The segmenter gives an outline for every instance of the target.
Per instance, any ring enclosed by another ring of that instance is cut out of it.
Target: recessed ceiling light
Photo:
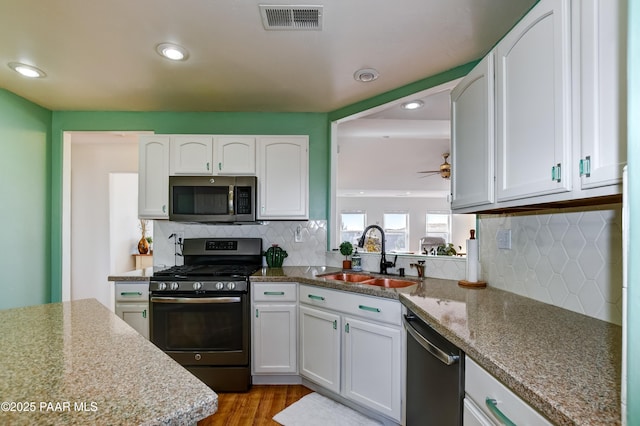
[[[156,51],[162,56],[168,59],[175,61],[182,61],[188,59],[188,51],[183,47],[175,44],[169,43],[163,43],[156,46]]]
[[[11,62],[7,64],[11,69],[17,72],[23,76],[30,78],[42,78],[46,76],[46,73],[38,68],[33,66],[17,62]]]
[[[413,100],[415,101],[406,102],[402,104],[402,108],[404,109],[411,110],[418,109],[424,106],[424,102],[420,100]]]
[[[379,72],[376,70],[372,68],[364,68],[366,69],[361,69],[355,72],[354,74],[354,78],[356,81],[365,82],[370,82],[376,80],[379,76]]]

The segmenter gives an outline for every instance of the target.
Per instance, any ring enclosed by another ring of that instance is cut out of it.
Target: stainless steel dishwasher
[[[407,335],[406,426],[457,426],[462,425],[462,418],[464,391],[464,359],[463,352],[421,320],[412,312],[408,310],[404,318],[404,323]]]

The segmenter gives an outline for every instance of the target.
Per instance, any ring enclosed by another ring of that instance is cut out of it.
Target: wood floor
[[[198,426],[233,426],[252,425],[256,426],[267,425],[280,425],[271,418],[286,407],[292,404],[313,391],[301,385],[254,385],[248,393],[218,393],[218,409],[215,414],[198,422]]]

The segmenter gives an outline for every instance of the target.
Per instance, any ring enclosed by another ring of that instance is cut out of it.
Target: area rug
[[[340,426],[377,426],[383,424],[359,413],[350,408],[314,392],[307,395],[298,401],[283,410],[274,416],[273,420],[285,426],[327,426],[331,425]]]

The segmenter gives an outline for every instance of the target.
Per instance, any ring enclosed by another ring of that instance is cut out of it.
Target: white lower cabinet
[[[397,422],[401,421],[403,351],[402,346],[401,307],[398,301],[373,297],[316,287],[300,285],[300,372],[303,377],[325,388]]]
[[[300,305],[300,339],[301,375],[306,378],[336,393],[340,393],[340,359],[341,350],[340,346],[341,334],[341,319],[339,315],[329,312]]]
[[[463,401],[463,426],[494,426],[494,424],[475,404],[469,397],[465,397]]]
[[[257,375],[264,374],[268,375],[279,374],[298,374],[297,351],[297,283],[252,283],[252,374]]]
[[[495,426],[507,424],[547,426],[553,425],[545,418],[470,358],[466,355],[465,362],[465,392],[463,418],[463,424],[466,426],[470,425]]]
[[[345,380],[344,384],[343,395],[348,398],[397,420],[400,420],[401,381],[401,331],[393,327],[385,326],[349,317],[344,317],[344,373]]]
[[[143,336],[149,340],[149,296],[147,283],[131,282],[117,282],[115,285],[115,313]]]

